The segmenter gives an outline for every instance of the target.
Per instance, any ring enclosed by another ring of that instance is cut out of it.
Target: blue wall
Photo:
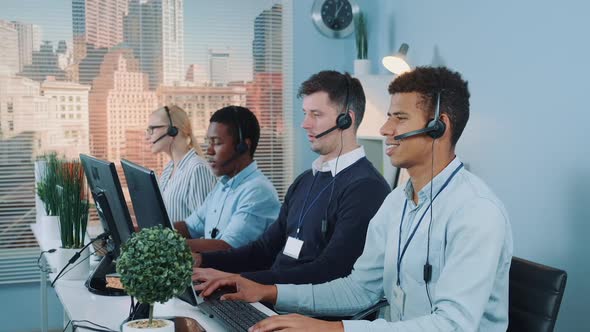
[[[370,38],[369,53],[376,72],[386,72],[379,66],[381,57],[396,50],[403,41],[410,45],[409,60],[414,65],[444,64],[463,73],[470,85],[472,112],[470,122],[458,146],[458,153],[474,172],[483,178],[503,200],[509,212],[513,227],[515,255],[566,270],[569,278],[557,325],[557,331],[573,331],[590,330],[586,301],[590,294],[590,283],[586,280],[590,274],[589,244],[590,224],[590,154],[585,135],[590,129],[590,114],[588,106],[590,44],[588,40],[590,3],[583,1],[546,2],[532,1],[472,1],[378,0],[358,2],[368,14]],[[351,70],[354,47],[352,39],[341,41],[325,39],[316,32],[307,16],[313,1],[296,1],[295,34],[295,88],[308,74],[327,68]],[[306,169],[314,156],[307,151],[307,144],[300,143],[297,170]],[[295,105],[296,114],[301,108],[300,103]],[[306,142],[301,135],[296,142]],[[295,117],[296,124],[300,121],[300,114]]]
[[[311,11],[314,0],[298,0],[293,2],[293,30],[294,34],[293,39],[293,88],[295,95],[300,84],[313,74],[323,70],[353,71],[353,61],[356,56],[356,52],[353,35],[342,39],[334,39],[326,37],[317,30],[311,19]],[[294,123],[295,165],[294,169],[296,175],[309,168],[317,155],[311,151],[304,131],[300,126],[303,120],[302,105],[301,99],[294,98]],[[361,8],[369,17],[373,17],[378,9],[377,2],[370,0],[356,1]],[[372,41],[377,39],[374,30],[375,25],[369,24],[369,56],[374,48]]]
[[[41,320],[40,291],[39,282],[19,285],[0,286],[0,332],[18,332],[39,331],[41,326]],[[60,302],[52,288],[48,289],[48,325],[50,330],[53,329],[61,331],[63,328],[63,309]]]

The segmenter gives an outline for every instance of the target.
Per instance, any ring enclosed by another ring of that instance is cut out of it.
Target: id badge
[[[303,245],[303,241],[290,236],[289,236],[283,252],[286,255],[295,259],[298,259],[301,250]]]
[[[394,298],[394,305],[399,309],[400,315],[400,320],[402,320],[403,319],[405,303],[405,294],[402,288],[398,285],[396,285],[393,290]]]

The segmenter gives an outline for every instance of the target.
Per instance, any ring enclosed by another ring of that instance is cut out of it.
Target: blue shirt
[[[397,278],[397,260],[402,212],[407,200],[407,207],[401,231],[401,245],[402,249],[423,213],[427,211],[430,201],[430,182],[418,194],[418,205],[412,201],[413,189],[409,180],[405,188],[396,188],[387,198],[370,223],[364,251],[355,264],[350,276],[319,285],[278,285],[277,309],[284,311],[333,316],[350,315],[369,307],[383,297],[389,300],[391,323],[381,319],[373,322],[363,321],[343,321],[346,331],[506,331],[508,322],[508,293],[509,271],[512,254],[512,234],[507,214],[501,202],[481,180],[462,167],[433,203],[433,217],[430,236],[430,251],[429,260],[432,267],[432,277],[428,287],[432,301],[432,313],[427,295],[423,275],[427,244],[427,236],[430,210],[426,214],[409,245],[401,263],[400,276],[400,286],[405,294],[405,309],[403,313],[397,305],[394,290]],[[432,181],[434,196],[461,163],[457,157]]]
[[[233,177],[222,176],[218,182],[199,209],[185,220],[192,238],[205,238],[210,239],[214,228],[218,228],[218,233],[215,239],[223,240],[234,248],[247,244],[258,238],[277,217],[280,209],[280,204],[276,190],[268,179],[257,167],[256,161],[252,163]]]

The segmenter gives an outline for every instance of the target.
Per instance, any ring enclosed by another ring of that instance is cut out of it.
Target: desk
[[[72,320],[87,320],[118,331],[120,325],[128,316],[130,304],[130,296],[119,296],[113,297],[96,295],[88,291],[84,284],[85,280],[60,280],[55,283],[55,291],[63,306],[66,316]],[[156,303],[154,309],[154,316],[183,316],[195,319],[209,332],[222,331],[226,330],[220,324],[206,315],[197,308],[177,299],[173,299],[163,304]],[[43,321],[42,324],[43,332],[47,332],[47,302],[46,298],[47,274],[41,271],[42,311]],[[45,240],[40,233],[40,226],[35,224],[31,227],[42,251],[60,247],[59,241]],[[57,266],[57,255],[48,253],[43,256],[49,266]],[[276,314],[260,303],[253,303],[256,308],[268,315]],[[51,277],[56,277],[54,272]]]

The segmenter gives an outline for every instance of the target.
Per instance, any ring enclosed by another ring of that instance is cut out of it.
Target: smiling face
[[[301,126],[306,132],[312,150],[324,157],[328,160],[337,156],[339,151],[341,130],[335,130],[328,134],[320,138],[316,138],[317,135],[335,126],[337,117],[341,110],[333,103],[330,100],[327,92],[320,91],[303,97],[303,105],[304,119]]]
[[[428,119],[427,113],[419,107],[423,103],[420,103],[420,94],[413,92],[411,93],[396,93],[392,95],[386,123],[381,127],[380,131],[381,135],[385,136],[387,146],[386,153],[395,167],[410,169],[416,166],[431,162],[432,148],[433,139],[426,135],[419,135],[400,140],[395,140],[394,136],[400,135],[415,130],[421,129],[426,126]]]
[[[207,134],[207,138],[209,145],[206,152],[207,154],[209,163],[215,175],[218,176],[228,175],[235,171],[235,164],[237,161],[235,157],[236,152],[235,147],[235,139],[231,135],[227,124],[216,122],[211,122],[208,128]]]

